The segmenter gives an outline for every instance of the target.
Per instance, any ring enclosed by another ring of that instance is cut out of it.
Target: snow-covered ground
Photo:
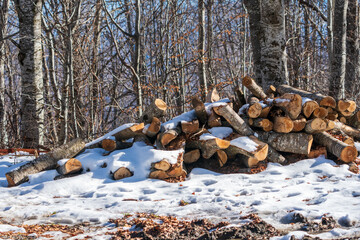
[[[265,171],[254,175],[240,174],[223,175],[202,169],[194,169],[184,183],[169,183],[158,180],[145,179],[144,170],[149,167],[152,161],[162,157],[161,152],[141,143],[135,143],[132,148],[114,152],[107,156],[102,156],[105,150],[99,149],[88,150],[78,157],[87,171],[76,177],[52,181],[57,174],[55,169],[30,176],[30,181],[19,186],[8,188],[5,173],[23,164],[29,157],[0,156],[0,220],[9,223],[0,225],[0,232],[12,230],[22,232],[24,228],[16,228],[15,225],[45,223],[55,223],[70,224],[89,222],[95,225],[107,225],[110,218],[119,218],[124,214],[138,212],[148,212],[160,215],[173,215],[185,218],[208,218],[214,221],[226,220],[234,224],[241,223],[239,217],[251,213],[257,213],[266,221],[281,229],[289,229],[292,225],[288,224],[292,214],[298,212],[311,219],[319,220],[324,215],[333,216],[341,227],[317,236],[325,239],[349,236],[360,236],[360,176],[350,172],[347,165],[338,166],[333,161],[322,158],[303,160],[287,166],[271,163]],[[110,172],[121,166],[128,166],[135,172],[135,176],[114,182],[110,177]],[[278,239],[289,239],[291,235],[300,237],[306,233],[297,231]],[[177,157],[177,151],[166,152],[169,159]],[[190,203],[184,207],[179,205],[181,200]],[[101,168],[105,162],[107,167]]]

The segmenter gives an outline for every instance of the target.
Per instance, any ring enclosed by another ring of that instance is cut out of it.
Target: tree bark
[[[198,41],[198,74],[200,86],[200,90],[203,102],[204,100],[205,102],[205,97],[207,94],[207,87],[208,89],[207,82],[206,72],[205,53],[205,48],[206,44],[205,39],[205,4],[204,0],[198,0],[198,30],[199,34]]]

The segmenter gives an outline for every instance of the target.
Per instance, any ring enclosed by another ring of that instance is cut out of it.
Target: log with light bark
[[[117,169],[112,175],[112,176],[114,180],[119,180],[125,178],[130,177],[134,175],[133,172],[131,172],[128,168],[124,167],[121,167]]]
[[[209,91],[206,97],[206,102],[208,103],[212,103],[220,100],[220,97],[218,93],[216,88],[215,87],[210,91]]]
[[[197,132],[199,129],[199,122],[196,118],[195,120],[189,122],[185,121],[182,121],[181,123],[181,127],[182,131],[186,134],[191,134]]]
[[[298,117],[298,119],[294,120],[293,121],[293,126],[294,124],[292,131],[293,132],[298,132],[302,131],[305,128],[306,124],[307,121],[305,117],[302,116]]]
[[[82,165],[80,161],[74,158],[71,158],[64,163],[58,166],[56,169],[59,174],[64,175],[78,172],[82,170]]]
[[[338,121],[334,121],[335,124],[334,129],[343,131],[346,134],[356,139],[356,140],[360,140],[360,130],[356,128],[351,127],[342,123],[343,122]]]
[[[325,131],[327,127],[327,125],[326,121],[320,118],[314,118],[314,119],[307,121],[305,128],[305,132],[311,134],[319,132]]]
[[[184,163],[189,164],[196,162],[200,157],[200,151],[199,149],[195,149],[185,153],[183,157]]]
[[[300,95],[291,93],[286,93],[274,100],[273,104],[278,107],[279,107],[293,120],[297,119],[300,114],[302,110],[302,98]]]
[[[225,151],[223,150],[217,150],[215,156],[216,154],[216,157],[219,163],[220,167],[223,167],[226,163],[228,159],[228,157]]]
[[[266,99],[267,97],[267,96],[264,92],[262,88],[258,85],[257,84],[251,77],[247,76],[245,76],[242,81],[242,83],[245,87],[249,89],[251,93],[260,99]]]
[[[215,107],[213,108],[215,112],[216,113],[221,116],[225,118],[230,125],[239,133],[246,136],[255,134],[254,133],[254,132],[245,122],[230,106],[226,105],[222,106]]]
[[[202,155],[205,159],[209,159],[211,157],[215,154],[217,150],[220,150],[228,148],[230,146],[230,142],[226,140],[218,139],[220,138],[213,137],[209,135],[208,137],[200,138],[199,143]]]
[[[286,158],[282,155],[270,145],[268,143],[268,151],[267,160],[270,162],[283,164],[286,163]],[[256,131],[256,136],[257,134],[258,139],[264,142],[267,142],[268,139],[267,134],[260,134],[263,132],[259,131]]]
[[[357,155],[357,151],[355,147],[354,146],[350,146],[347,144],[335,138],[328,133],[326,132],[320,132],[322,133],[317,133],[313,135],[316,142],[318,144],[326,147],[328,152],[330,152],[341,160],[348,163],[348,162],[352,162],[356,159]]]
[[[355,128],[360,128],[360,111],[357,111],[356,113],[347,119],[347,123],[351,126]]]
[[[275,117],[273,121],[273,131],[280,133],[288,133],[292,131],[294,126],[294,124],[292,120],[288,117]]]
[[[192,105],[193,109],[194,107],[195,113],[197,118],[201,124],[205,124],[207,122],[208,118],[204,103],[196,96],[194,96],[191,101]]]
[[[29,180],[28,176],[31,174],[37,173],[45,170],[52,169],[56,168],[58,160],[64,159],[71,158],[78,154],[85,146],[84,140],[78,138],[72,141],[57,148],[46,154],[41,155],[34,160],[24,165],[5,174],[8,182],[9,187],[13,186],[18,185]]]
[[[262,129],[262,130],[267,132],[272,131],[273,127],[273,123],[268,119],[261,118],[257,118],[255,119],[249,119],[249,121],[248,121],[250,126]]]
[[[306,118],[310,118],[310,117],[314,111],[315,109],[319,107],[319,105],[316,101],[308,99],[305,100],[305,102],[303,98],[302,111],[302,112]]]
[[[313,142],[313,138],[312,135],[304,133],[283,133],[267,132],[257,131],[258,137],[261,140],[267,143],[276,150],[279,151],[300,154],[308,154],[310,151]]]
[[[345,133],[341,130],[338,129],[334,129],[327,132],[334,137],[347,144],[351,146],[354,146],[355,144],[354,139]]]
[[[160,160],[162,161],[156,162],[151,164],[151,167],[157,170],[159,170],[166,171],[170,169],[171,165],[168,160],[168,159],[163,158],[165,159]]]
[[[231,159],[235,158],[237,154],[241,154],[249,157],[257,159],[259,161],[265,160],[268,154],[268,144],[265,143],[261,141],[254,136],[240,136],[242,137],[238,137],[231,140],[230,143],[229,147],[225,149],[227,156]]]
[[[218,127],[222,125],[221,121],[221,117],[215,113],[213,109],[212,109],[208,119],[208,127],[210,128],[214,127]]]
[[[153,119],[153,117],[161,118],[162,117],[165,115],[167,109],[167,105],[163,100],[159,99],[155,99],[155,101],[149,106],[146,109],[140,118],[140,122],[151,123]]]
[[[322,119],[326,118],[328,114],[328,110],[326,108],[322,107],[320,107],[316,108],[313,112],[313,117],[317,118],[321,118]]]
[[[255,118],[259,117],[262,111],[262,106],[259,102],[259,101],[260,100],[255,97],[250,97],[248,102],[249,106],[246,111],[247,115],[251,118]]]
[[[111,151],[124,149],[132,147],[133,143],[131,142],[126,142],[118,141],[111,139],[104,139],[101,143],[103,149],[107,151]]]
[[[150,138],[154,138],[159,132],[161,128],[161,122],[158,117],[153,117],[151,123],[148,128],[144,130],[145,134]]]
[[[295,88],[288,85],[279,85],[281,86],[277,86],[277,92],[281,94],[290,93],[294,93],[299,95],[302,97],[309,98],[318,102],[320,106],[322,106],[336,108],[336,102],[334,98],[330,96],[326,96],[319,93],[314,93]]]
[[[113,135],[116,139],[117,141],[121,141],[126,140],[132,138],[138,133],[142,132],[144,128],[144,123],[141,123],[137,124],[133,124],[133,125],[122,130]]]

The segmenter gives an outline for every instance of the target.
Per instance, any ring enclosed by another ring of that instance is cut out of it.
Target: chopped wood
[[[273,129],[275,132],[282,133],[287,133],[291,132],[294,126],[293,121],[288,117],[275,117],[273,123]]]
[[[327,131],[331,130],[335,128],[335,122],[331,120],[327,119],[323,119],[326,123],[326,127],[325,131]]]
[[[245,76],[242,81],[242,83],[245,87],[249,89],[252,94],[253,94],[257,97],[261,99],[266,99],[267,97],[267,96],[264,92],[262,88],[258,85],[257,84],[250,76]]]
[[[139,133],[143,131],[144,127],[144,123],[138,123],[140,124],[135,124],[130,127],[127,128],[122,130],[117,133],[113,135],[116,139],[117,141],[121,141],[129,139],[134,137],[136,133]]]
[[[257,118],[255,119],[251,119],[251,121],[249,121],[249,125],[254,127],[261,128],[262,130],[267,132],[272,131],[273,127],[273,123],[268,119],[261,118]]]
[[[328,133],[324,132],[320,132],[322,133],[318,133],[314,134],[314,140],[319,144],[326,147],[329,152],[330,152],[345,162],[351,162],[355,160],[357,156],[357,151],[355,147],[354,146],[350,146],[347,144],[335,138]]]
[[[238,104],[239,102],[239,107],[241,107],[246,104],[246,102],[244,94],[240,87],[236,87],[235,89],[235,93],[237,98]]]
[[[334,137],[347,144],[351,146],[355,146],[354,139],[346,134],[341,130],[337,129],[333,129],[333,130],[327,132],[329,133]]]
[[[257,117],[262,118],[267,118],[272,107],[273,106],[267,106],[263,107],[259,116]]]
[[[346,125],[341,122],[337,121],[334,121],[335,124],[334,129],[340,130],[344,132],[346,134],[358,140],[360,140],[360,130]]]
[[[227,105],[224,106],[214,107],[214,111],[219,115],[224,117],[237,132],[243,135],[249,136],[247,135],[253,135],[254,133],[253,131],[245,122],[232,108]]]
[[[346,110],[350,112],[354,112],[356,110],[357,106],[356,102],[351,100],[347,100],[348,103],[349,101],[350,105]]]
[[[154,163],[152,163],[152,168],[157,169],[155,170],[159,170],[166,171],[170,169],[171,165],[168,160],[164,158],[164,159],[161,160],[161,161]]]
[[[360,128],[360,111],[357,111],[356,113],[347,119],[347,123],[351,126],[355,128]]]
[[[229,147],[225,149],[225,151],[229,158],[235,158],[237,154],[240,154],[245,155],[252,158],[256,158],[259,161],[265,160],[268,154],[268,144],[265,143],[261,141],[254,136],[241,136],[243,137],[238,137],[230,141],[230,143]],[[252,146],[255,146],[255,149],[249,148],[248,145],[250,142]]]
[[[204,103],[196,96],[194,96],[191,102],[196,114],[197,118],[201,124],[205,124],[206,123],[208,118]]]
[[[161,141],[162,146],[166,146],[168,144],[173,140],[181,133],[181,129],[179,127],[175,127],[177,128],[167,130],[162,134],[161,138],[160,142]]]
[[[276,87],[272,85],[271,84],[266,92],[267,97],[270,98],[274,98],[275,96],[276,91]]]
[[[118,180],[129,177],[133,176],[133,174],[128,168],[124,167],[120,167],[120,168],[116,170],[113,174],[113,178],[114,180]]]
[[[101,143],[102,148],[107,151],[111,151],[124,149],[132,147],[133,143],[131,142],[123,142],[110,139],[104,139]]]
[[[163,180],[169,178],[170,176],[165,172],[161,170],[154,170],[156,171],[151,171],[148,177],[154,179],[159,179]]]
[[[349,171],[353,172],[355,174],[359,174],[360,172],[359,167],[356,163],[352,162],[351,162],[347,164],[349,165]]]
[[[226,163],[228,159],[228,157],[225,151],[221,150],[217,150],[216,152],[216,156],[218,160],[220,167],[223,167]]]
[[[159,132],[161,128],[161,122],[158,117],[153,117],[150,125],[145,131],[146,136],[149,136],[147,137],[152,138],[156,136]]]
[[[196,120],[194,120],[190,122],[182,121],[181,124],[181,128],[183,132],[187,134],[191,134],[197,132],[199,129],[199,122],[196,118]]]
[[[346,118],[342,116],[342,117],[339,118],[339,121],[345,124],[347,123],[347,119]]]
[[[311,150],[309,154],[306,156],[309,158],[316,158],[322,155],[326,157],[325,158],[327,157],[327,152],[326,147],[319,147],[316,149]]]
[[[311,134],[319,132],[325,131],[327,127],[327,125],[326,121],[320,118],[314,118],[314,119],[307,121],[305,128],[305,132]]]
[[[85,147],[85,143],[83,139],[78,138],[53,150],[46,154],[41,155],[34,160],[20,167],[5,174],[8,182],[9,187],[13,186],[18,185],[27,181],[28,181],[28,176],[31,174],[37,173],[45,170],[52,169],[56,168],[58,161],[62,159],[71,158],[77,154]]]
[[[308,101],[307,101],[303,104],[302,109],[302,111],[303,113],[306,118],[310,118],[310,117],[314,111],[315,109],[319,107],[319,105],[316,101],[312,100]]]
[[[62,165],[56,168],[57,172],[62,175],[64,175],[78,172],[82,170],[82,165],[80,161],[74,158],[71,158]]]
[[[257,131],[258,137],[263,141],[267,143],[276,150],[279,151],[300,154],[309,154],[312,145],[313,139],[312,135],[304,133],[290,133],[284,134],[286,133],[265,132]]]
[[[298,94],[302,97],[304,97],[309,98],[318,102],[320,106],[322,106],[336,108],[336,102],[334,98],[332,97],[323,95],[319,93],[313,93],[309,92],[299,89],[286,85],[281,85],[277,87],[277,92],[281,93],[279,94],[292,93]]]
[[[183,149],[185,145],[186,141],[186,138],[184,133],[182,133],[178,136],[167,145],[166,146],[166,150],[174,150]]]
[[[262,107],[260,103],[256,102],[257,103],[254,103],[250,105],[249,106],[247,110],[247,115],[251,118],[255,118],[259,117],[262,111]]]
[[[256,158],[251,157],[241,154],[237,154],[234,159],[239,162],[246,167],[249,168],[255,167],[259,162],[260,161]]]
[[[295,120],[300,114],[302,110],[302,98],[300,95],[291,93],[285,93],[280,97],[274,100],[274,105],[281,108],[291,119]]]
[[[298,119],[294,120],[293,121],[293,126],[294,124],[292,131],[295,132],[299,132],[303,130],[305,128],[307,120],[303,117],[301,115]]]
[[[270,162],[283,164],[286,163],[286,158],[283,156],[270,145],[268,145],[268,151],[267,160]],[[268,138],[267,135],[262,135],[260,131],[256,131],[256,132],[258,139],[264,142],[267,142]]]
[[[210,91],[209,91],[206,97],[206,102],[211,103],[215,102],[220,100],[220,97],[217,91],[216,87],[215,87]]]
[[[166,172],[169,177],[175,177],[184,176],[184,178],[187,174],[187,173],[183,166],[183,163],[182,162],[180,163],[173,164],[171,168],[167,171]]]
[[[322,118],[322,119],[326,117],[327,117],[328,113],[328,110],[326,108],[322,107],[320,107],[316,108],[313,112],[313,116],[316,118]]]
[[[346,111],[350,106],[350,102],[349,102],[345,100],[338,100],[336,109],[341,112]]]
[[[152,142],[150,140],[144,133],[140,132],[141,133],[136,133],[133,139],[133,143],[138,142],[143,142],[148,145],[150,145],[148,146],[152,145]]]
[[[153,119],[153,117],[161,118],[162,117],[165,115],[167,109],[167,105],[163,100],[159,99],[155,99],[155,101],[151,103],[151,105],[146,108],[146,109],[140,118],[140,122],[151,123]]]
[[[214,112],[212,108],[211,113],[208,119],[208,126],[209,128],[218,127],[222,125],[221,121],[221,117]]]
[[[347,111],[338,111],[340,116],[346,117],[350,117],[355,113],[345,110]]]
[[[185,153],[183,157],[184,163],[188,164],[196,162],[200,157],[200,151],[199,149],[195,149]]]
[[[215,138],[211,138],[204,140],[199,140],[200,147],[202,155],[205,159],[209,159],[211,157],[215,154],[217,150],[225,149],[229,147],[230,146],[230,142],[226,140],[224,140],[217,138],[213,137]]]

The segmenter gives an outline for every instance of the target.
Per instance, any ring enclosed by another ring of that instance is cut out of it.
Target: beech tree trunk
[[[205,9],[205,4],[204,0],[198,0],[198,21],[199,25],[198,30],[199,34],[198,43],[198,58],[199,56],[198,65],[198,74],[200,86],[200,91],[202,96],[203,102],[205,99],[206,94],[207,96],[207,87],[208,89],[207,82],[206,72],[205,53]]]
[[[41,20],[42,10],[42,0],[14,0],[19,18],[19,32],[20,36],[19,47],[19,53],[18,57],[21,69],[21,124],[20,133],[23,143],[23,148],[35,148],[39,145],[43,145],[44,129],[44,108],[43,85],[42,52],[41,36],[42,26]]]
[[[85,142],[81,139],[76,139],[72,141],[57,148],[46,154],[40,156],[34,160],[10,172],[6,173],[6,178],[8,182],[9,187],[13,186],[18,185],[27,181],[28,181],[28,176],[31,174],[37,173],[45,170],[57,168],[56,167],[59,160],[73,157],[81,151],[85,146]]]

